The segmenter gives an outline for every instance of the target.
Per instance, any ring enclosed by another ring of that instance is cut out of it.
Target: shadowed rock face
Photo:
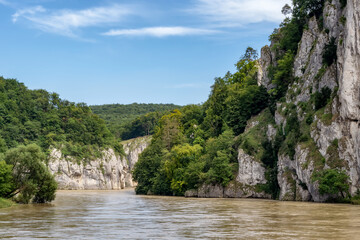
[[[126,156],[124,157],[119,156],[111,149],[103,151],[102,158],[88,161],[86,159],[79,164],[73,159],[64,157],[59,149],[52,149],[50,154],[48,167],[55,177],[59,189],[78,190],[115,190],[122,189],[126,187],[132,187],[136,186],[136,183],[132,181],[132,176],[131,172],[140,154],[150,143],[151,137],[143,137],[130,140],[123,143],[124,149]]]

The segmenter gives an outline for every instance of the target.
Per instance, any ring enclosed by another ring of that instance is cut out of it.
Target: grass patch
[[[15,203],[12,201],[8,199],[6,199],[0,198],[0,209],[3,208],[7,208],[13,206]]]
[[[268,124],[272,124],[275,125],[273,116],[272,116],[270,111],[269,109],[265,109],[264,111],[257,116],[251,119],[249,122],[251,121],[253,122],[258,120],[259,124],[251,128],[245,132],[240,136],[240,142],[241,140],[240,148],[241,148],[248,154],[255,157],[256,160],[260,160],[264,153],[264,149],[262,145],[263,142],[267,140],[267,135],[266,135],[268,127]]]
[[[307,161],[302,168],[307,169],[311,161],[312,162],[313,162],[314,169],[314,173],[319,171],[323,169],[325,165],[325,159],[321,154],[318,149],[315,142],[311,138],[306,142],[301,143],[301,148],[304,149],[308,149],[309,151],[307,158]]]
[[[347,166],[344,160],[339,157],[338,145],[339,143],[338,139],[335,139],[328,148],[327,151],[327,153],[329,156],[327,163],[329,166],[329,167],[334,169],[336,168],[341,169]]]

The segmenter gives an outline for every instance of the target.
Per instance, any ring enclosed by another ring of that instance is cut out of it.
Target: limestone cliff
[[[313,17],[308,22],[308,26],[304,31],[294,63],[293,73],[296,79],[289,87],[284,101],[278,101],[274,119],[278,128],[286,136],[285,128],[288,119],[295,115],[301,127],[306,127],[306,120],[309,126],[309,134],[297,139],[295,148],[292,154],[279,149],[277,165],[277,178],[280,189],[279,200],[316,201],[320,202],[337,197],[337,194],[321,194],[319,190],[319,183],[315,176],[327,169],[334,169],[345,172],[348,177],[350,195],[354,196],[360,190],[360,130],[359,126],[360,112],[360,2],[356,0],[348,0],[346,7],[342,6],[339,0],[326,1],[321,19]],[[270,89],[270,80],[266,72],[268,67],[272,64],[272,54],[269,47],[265,47],[262,51],[259,67],[259,83]],[[318,110],[311,101],[315,93],[319,93],[328,88],[331,93],[330,101],[323,108]],[[327,45],[331,44],[332,40],[337,47],[336,61],[329,66],[323,65],[323,55]],[[237,181],[245,179],[256,171],[261,174],[262,170],[246,167],[245,172],[239,174]],[[240,167],[246,162],[247,156],[241,156],[239,161]]]
[[[238,162],[239,169],[235,180],[225,187],[217,185],[204,185],[196,190],[186,191],[185,196],[212,197],[245,197],[276,198],[281,200],[322,202],[330,200],[347,199],[360,196],[360,129],[359,125],[360,115],[360,0],[331,0],[325,1],[321,12],[307,18],[297,50],[294,57],[290,77],[280,80],[289,83],[284,97],[280,96],[268,109],[250,119],[244,133],[239,136]],[[286,55],[278,46],[276,36],[270,46],[265,46],[261,51],[261,57],[258,62],[257,82],[268,90],[271,95],[275,89],[275,99],[277,90],[271,72],[279,66],[279,60]],[[279,33],[280,30],[274,32],[275,36]]]
[[[151,137],[142,137],[122,142],[126,156],[123,157],[118,155],[111,149],[102,152],[102,158],[91,160],[84,159],[79,162],[70,157],[64,157],[61,150],[52,148],[49,158],[48,166],[51,172],[53,173],[58,184],[58,189],[81,190],[115,190],[122,189],[126,187],[132,187],[136,185],[132,180],[132,176],[131,172],[135,164],[138,160],[139,154],[150,144]]]

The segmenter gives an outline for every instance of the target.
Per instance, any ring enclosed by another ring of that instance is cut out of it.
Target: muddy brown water
[[[118,191],[58,191],[56,200],[52,204],[34,205],[20,205],[6,209],[0,209],[0,238],[13,239],[360,239],[360,206],[309,203],[246,199],[194,199],[174,197],[137,196],[132,189]]]

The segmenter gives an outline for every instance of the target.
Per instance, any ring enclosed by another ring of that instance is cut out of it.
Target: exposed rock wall
[[[279,200],[313,201],[322,202],[339,195],[320,194],[319,183],[316,178],[317,174],[330,169],[336,169],[345,172],[349,178],[349,194],[356,195],[360,188],[360,128],[359,124],[360,116],[360,0],[348,0],[346,6],[342,8],[339,0],[325,1],[322,17],[318,18],[314,17],[310,18],[304,31],[294,61],[294,73],[295,81],[290,85],[286,95],[285,101],[277,103],[274,119],[275,125],[269,124],[266,134],[268,140],[274,144],[277,130],[287,137],[287,133],[285,131],[288,119],[291,115],[294,108],[299,122],[304,122],[309,117],[308,112],[312,113],[310,123],[306,126],[310,128],[303,139],[297,139],[293,156],[289,157],[289,153],[280,148],[278,156],[277,169],[277,178],[280,189]],[[239,148],[239,170],[236,180],[223,189],[222,196],[227,197],[268,197],[264,192],[260,193],[256,187],[266,183],[264,164],[255,157],[257,153],[249,155]],[[270,66],[276,66],[276,52],[266,45],[261,51],[261,57],[258,64],[258,84],[270,89],[274,87],[271,82],[268,70]],[[326,106],[318,111],[313,102],[314,93],[321,92],[323,88],[328,88],[332,91],[331,100]],[[327,46],[334,40],[337,47],[336,60],[330,67],[323,63],[323,56]],[[205,186],[197,195],[211,197],[217,195],[219,186]],[[246,131],[254,127],[254,122],[249,121]],[[262,123],[257,120],[256,125]]]
[[[59,149],[52,149],[50,154],[48,166],[51,172],[53,173],[58,184],[58,189],[79,190],[115,190],[122,189],[126,187],[132,187],[136,185],[132,180],[132,176],[131,171],[134,165],[138,160],[139,154],[150,144],[151,137],[142,137],[123,142],[126,157],[119,156],[111,149],[104,151],[102,158],[89,161],[85,159],[79,163],[70,157],[65,158]]]
[[[299,119],[306,114],[300,110],[299,103],[309,101],[311,93],[318,91],[325,87],[330,88],[337,95],[332,98],[331,105],[325,108],[323,114],[332,117],[326,121],[316,114],[311,129],[311,138],[316,146],[311,151],[316,151],[322,159],[322,167],[317,166],[318,170],[334,168],[344,171],[349,176],[350,194],[354,196],[360,187],[360,157],[359,153],[360,143],[360,130],[359,126],[360,110],[360,2],[356,0],[348,0],[346,8],[342,9],[339,0],[327,1],[324,10],[324,30],[320,30],[315,16],[309,21],[309,29],[304,32],[294,64],[294,73],[299,80],[288,88],[300,93],[293,97],[288,93],[286,98],[287,102],[296,104]],[[319,193],[317,181],[311,178],[315,170],[315,164],[319,165],[319,161],[309,154],[311,148],[297,144],[294,160],[290,160],[289,156],[283,155],[279,156],[278,169],[278,180],[280,187],[280,200],[325,201],[333,196]],[[322,65],[322,55],[324,51],[325,45],[329,43],[331,38],[335,38],[337,49],[337,62],[328,67]],[[280,115],[281,109],[278,104],[278,110],[275,115],[278,125],[285,124],[285,117]],[[329,150],[336,140],[335,157],[337,161],[336,166],[331,158]],[[322,68],[326,70],[322,75],[318,74]]]

